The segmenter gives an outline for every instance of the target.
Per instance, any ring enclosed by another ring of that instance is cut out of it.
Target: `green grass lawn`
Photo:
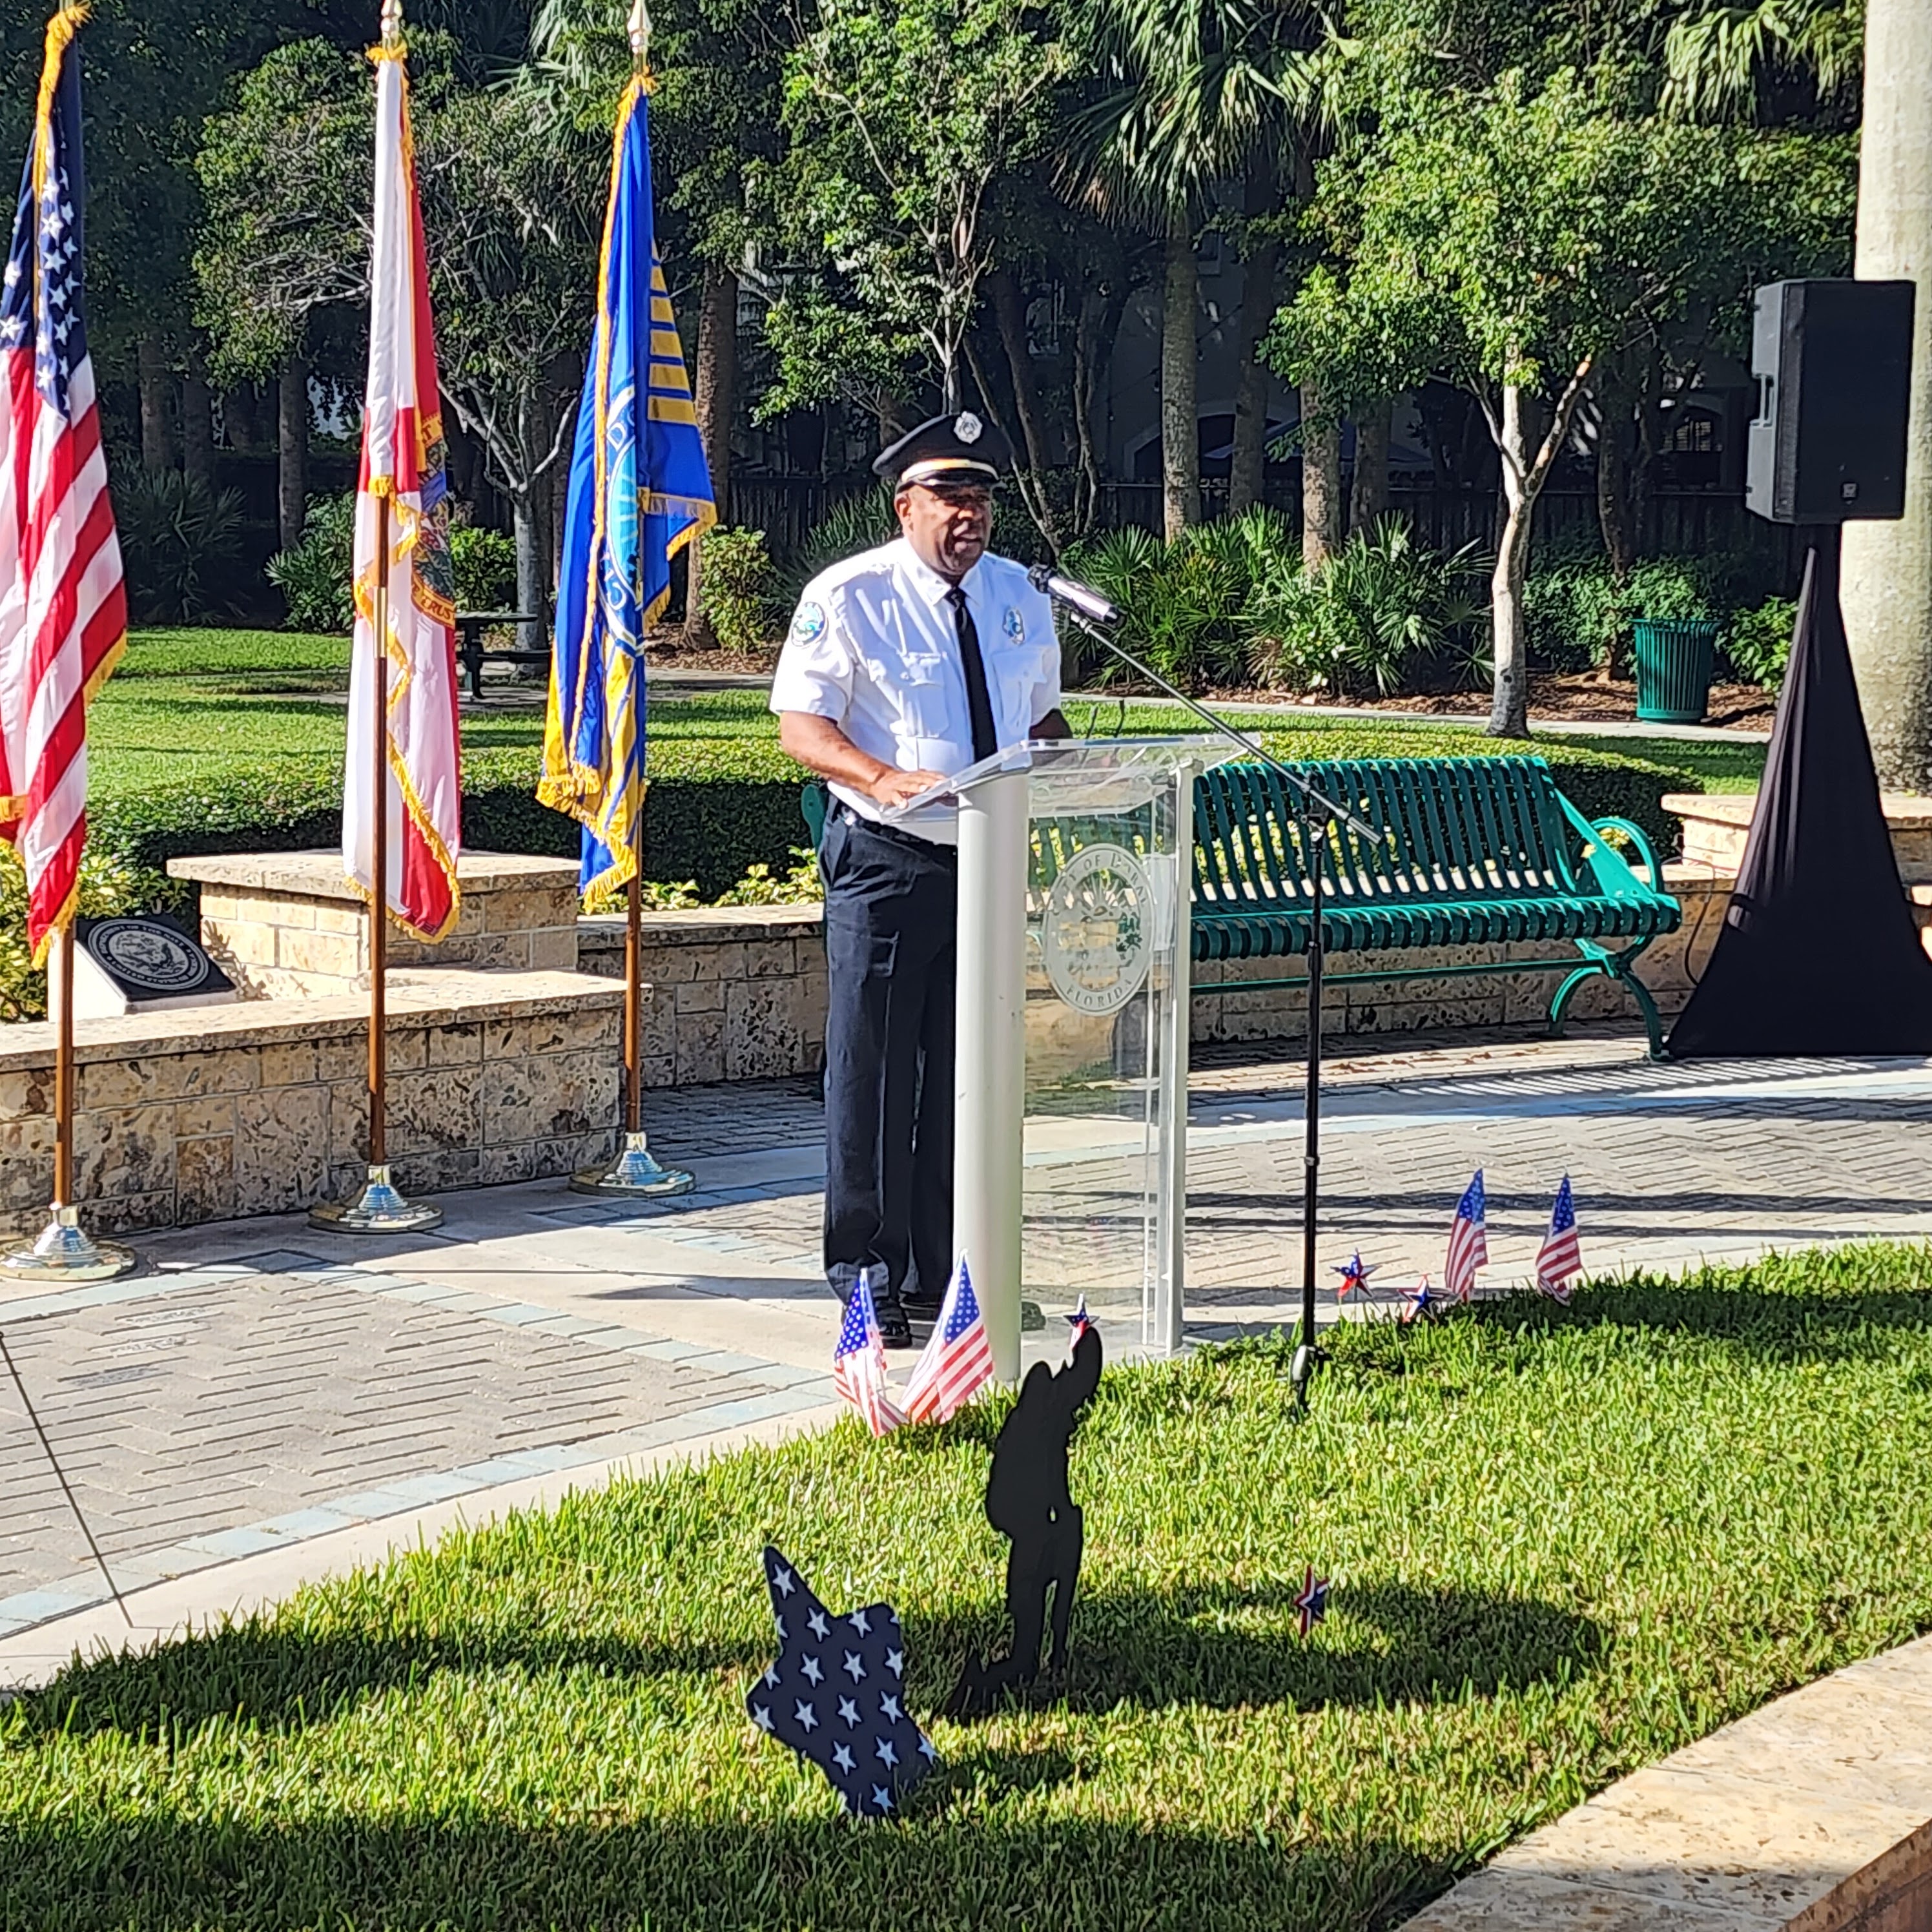
[[[90,769],[98,796],[108,796],[179,779],[211,777],[239,761],[292,767],[341,759],[344,748],[348,643],[339,638],[268,632],[181,629],[136,632],[122,667],[97,700],[90,723]],[[670,768],[686,773],[713,761],[782,776],[791,769],[777,750],[776,724],[760,692],[737,692],[656,700],[650,728]],[[1324,720],[1235,712],[1234,722],[1264,734],[1276,750],[1305,758],[1375,754],[1452,755],[1496,748],[1478,729],[1426,720]],[[1591,737],[1557,741],[1652,760],[1695,773],[1707,790],[1751,789],[1762,766],[1761,745]],[[1193,730],[1198,722],[1178,706],[1110,703],[1071,706],[1073,728],[1083,734]],[[536,750],[542,742],[542,718],[535,710],[464,716],[463,741],[470,750]]]
[[[0,1922],[33,1928],[770,1928],[1217,1932],[1388,1927],[1505,1844],[1612,1780],[1816,1675],[1906,1640],[1932,1622],[1932,1250],[1872,1249],[1586,1291],[1568,1313],[1534,1300],[1491,1306],[1431,1329],[1346,1328],[1306,1420],[1296,1417],[1281,1346],[1214,1351],[1171,1369],[1112,1372],[1074,1448],[1074,1491],[1087,1508],[1088,1562],[1066,1691],[968,1726],[934,1719],[966,1648],[994,1634],[1004,1550],[980,1513],[992,1414],[874,1444],[855,1427],[572,1501],[302,1593],[276,1612],[133,1661],[82,1664],[0,1713]],[[850,1826],[820,1779],[752,1731],[741,1698],[774,1651],[758,1551],[777,1540],[836,1612],[885,1598],[906,1621],[910,1711],[928,1725],[945,1764],[898,1823]],[[1307,1562],[1333,1578],[1330,1616],[1305,1642],[1292,1605]]]

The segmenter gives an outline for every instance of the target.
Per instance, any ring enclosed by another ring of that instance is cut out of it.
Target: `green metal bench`
[[[1344,760],[1292,764],[1287,768],[1384,835],[1374,846],[1340,826],[1329,828],[1323,886],[1323,938],[1326,956],[1533,941],[1568,942],[1575,950],[1556,957],[1349,971],[1324,967],[1327,983],[1380,982],[1552,970],[1564,973],[1548,1008],[1551,1030],[1558,1031],[1576,991],[1588,980],[1604,976],[1628,988],[1645,1022],[1653,1058],[1662,1056],[1662,1024],[1652,998],[1632,969],[1652,941],[1679,926],[1681,908],[1660,887],[1661,868],[1642,830],[1621,818],[1587,821],[1562,794],[1540,758]],[[1234,762],[1196,780],[1192,956],[1200,962],[1303,958],[1312,932],[1311,893],[1292,789],[1267,765]],[[1199,996],[1301,986],[1306,974],[1194,982]],[[1035,841],[1032,885],[1048,886],[1060,855]],[[825,794],[810,785],[802,804],[815,845],[822,835]],[[1648,884],[1606,842],[1611,836],[1628,839],[1648,874]],[[1077,822],[1067,826],[1069,851],[1087,842]]]
[[[1288,769],[1384,835],[1378,846],[1333,825],[1327,838],[1322,925],[1324,954],[1334,956],[1528,941],[1569,942],[1576,950],[1558,958],[1324,973],[1329,984],[1552,970],[1564,972],[1548,1008],[1552,1032],[1560,1030],[1568,1004],[1586,980],[1605,976],[1629,989],[1644,1019],[1653,1058],[1662,1056],[1662,1025],[1654,1000],[1632,968],[1654,940],[1678,928],[1681,908],[1660,887],[1661,869],[1641,828],[1618,818],[1587,821],[1562,794],[1540,758],[1342,760],[1292,764]],[[1266,765],[1238,762],[1206,774],[1197,782],[1192,956],[1202,962],[1294,958],[1306,954],[1312,925],[1310,889],[1291,788]],[[1195,982],[1198,994],[1300,984],[1306,975]],[[1628,838],[1648,873],[1648,884],[1606,842],[1609,836]]]

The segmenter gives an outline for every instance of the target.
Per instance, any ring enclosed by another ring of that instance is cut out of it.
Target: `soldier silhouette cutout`
[[[1057,1373],[1044,1362],[1036,1363],[1024,1380],[1018,1403],[1004,1424],[994,1447],[985,1504],[988,1521],[1012,1540],[1005,1586],[1013,1639],[1007,1658],[985,1664],[970,1652],[947,1712],[955,1718],[982,1714],[1009,1689],[1031,1684],[1038,1677],[1052,1594],[1052,1671],[1059,1673],[1067,1663],[1071,1615],[1084,1546],[1084,1516],[1069,1490],[1068,1455],[1079,1411],[1097,1389],[1103,1362],[1099,1330],[1089,1326],[1078,1336],[1070,1363]]]

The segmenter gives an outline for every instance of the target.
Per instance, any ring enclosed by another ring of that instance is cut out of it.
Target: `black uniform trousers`
[[[825,1082],[827,1160],[824,1251],[827,1280],[842,1297],[849,1297],[862,1268],[884,1266],[891,1300],[910,1290],[934,1298],[944,1293],[952,1262],[957,852],[892,828],[879,827],[835,804],[821,844],[829,988]]]

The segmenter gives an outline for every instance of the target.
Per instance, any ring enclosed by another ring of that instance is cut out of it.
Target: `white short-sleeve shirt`
[[[903,537],[833,565],[806,586],[778,660],[770,703],[774,712],[801,712],[832,719],[858,748],[896,769],[953,774],[974,762],[967,692],[947,579],[925,565]],[[1023,566],[988,554],[961,580],[982,650],[998,747],[1020,743],[1060,700],[1060,652],[1049,601],[1031,586]],[[956,843],[956,810],[950,804],[929,806],[901,823],[935,842]],[[831,792],[862,816],[878,820],[880,808],[866,796],[833,782]]]

